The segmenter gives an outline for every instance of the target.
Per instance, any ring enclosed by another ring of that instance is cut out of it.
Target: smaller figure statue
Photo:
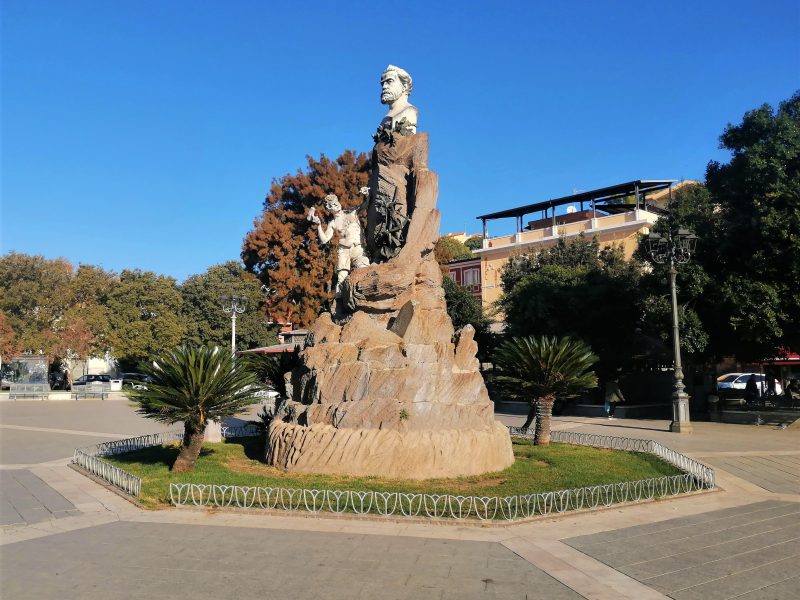
[[[342,284],[352,269],[360,268],[370,264],[368,259],[364,252],[362,230],[357,214],[357,208],[350,211],[344,211],[336,195],[331,193],[325,197],[325,207],[334,217],[323,226],[313,207],[309,209],[307,219],[316,225],[321,244],[327,244],[332,238],[334,233],[338,233],[337,264],[335,278],[335,296],[338,301],[340,297]]]

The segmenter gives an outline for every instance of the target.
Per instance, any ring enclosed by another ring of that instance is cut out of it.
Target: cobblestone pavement
[[[723,600],[734,598],[745,600],[768,599],[793,599],[800,596],[800,575],[796,569],[800,558],[800,503],[792,502],[766,501],[729,509],[714,511],[690,517],[669,520],[564,540],[571,546],[656,590],[660,591],[677,600]]]
[[[3,553],[2,570],[14,577],[4,577],[0,590],[2,598],[39,600],[49,598],[85,600],[146,599],[171,598],[261,600],[265,598],[402,599],[540,598],[544,600],[570,600],[582,597],[498,543],[411,538],[376,535],[357,535],[164,524],[119,522],[14,544],[12,552]]]

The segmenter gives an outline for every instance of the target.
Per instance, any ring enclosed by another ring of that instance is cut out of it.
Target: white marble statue
[[[381,103],[388,105],[390,109],[381,123],[381,127],[395,130],[399,123],[402,128],[411,129],[408,133],[415,134],[418,120],[418,109],[408,102],[408,98],[411,94],[413,87],[412,77],[403,69],[393,65],[388,65],[381,76]]]
[[[341,286],[351,270],[369,265],[369,261],[364,252],[362,230],[357,214],[357,209],[344,211],[336,195],[330,194],[325,197],[325,207],[334,217],[323,226],[313,207],[309,209],[307,219],[316,225],[321,244],[329,243],[334,233],[338,234],[336,281],[335,295],[338,299],[341,294]]]

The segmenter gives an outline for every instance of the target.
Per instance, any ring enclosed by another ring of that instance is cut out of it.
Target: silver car
[[[724,393],[729,396],[743,396],[747,383],[751,376],[754,376],[760,395],[764,395],[769,388],[766,375],[759,373],[728,373],[717,378],[717,391]],[[774,379],[775,391],[776,396],[782,394],[782,387],[778,381]]]

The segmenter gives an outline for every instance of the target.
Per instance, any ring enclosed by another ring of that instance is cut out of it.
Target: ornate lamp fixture
[[[673,418],[670,428],[672,432],[690,433],[692,429],[689,414],[689,398],[685,391],[680,352],[680,340],[676,288],[677,265],[687,263],[691,258],[696,246],[697,236],[687,229],[679,229],[664,236],[657,233],[651,233],[647,238],[647,247],[653,261],[658,264],[668,264],[669,266],[673,329],[674,371],[675,389],[672,396],[673,404]]]
[[[242,314],[245,312],[247,303],[247,298],[233,295],[224,295],[220,297],[220,302],[224,313],[231,314],[232,325],[231,336],[231,349],[232,355],[235,355],[236,341],[236,322],[237,314]]]

